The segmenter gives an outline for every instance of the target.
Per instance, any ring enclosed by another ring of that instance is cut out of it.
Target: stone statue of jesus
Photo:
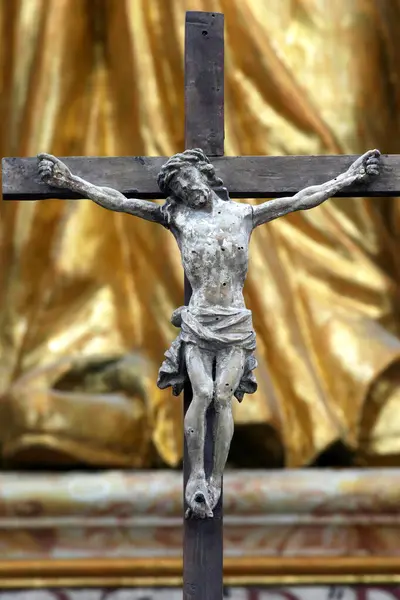
[[[112,211],[124,212],[162,225],[174,235],[180,250],[184,271],[193,289],[189,305],[174,311],[171,322],[180,329],[180,333],[167,352],[159,373],[158,384],[161,389],[170,386],[176,396],[182,391],[186,377],[189,377],[194,397],[186,414],[184,425],[191,470],[185,493],[188,510],[186,514],[202,518],[211,517],[221,494],[222,476],[227,459],[234,427],[231,402],[234,396],[241,402],[245,393],[253,393],[258,388],[252,371],[257,365],[254,355],[256,345],[251,312],[245,307],[243,289],[248,267],[248,250],[251,234],[256,227],[292,212],[316,207],[333,195],[355,182],[365,181],[379,174],[380,154],[378,150],[369,151],[354,162],[347,171],[324,184],[307,188],[290,197],[271,200],[256,206],[232,201],[209,160],[199,148],[174,155],[162,167],[158,177],[159,190],[168,197],[162,206],[152,202],[138,199],[128,199],[119,191],[94,185],[72,174],[64,163],[49,154],[40,154],[38,167],[42,180],[49,185],[69,189]],[[207,408],[213,400],[215,405],[214,453],[212,473],[207,481],[204,468],[205,420]]]

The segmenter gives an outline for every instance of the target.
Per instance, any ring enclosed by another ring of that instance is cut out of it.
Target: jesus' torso
[[[248,247],[253,226],[251,206],[231,201],[223,201],[217,195],[213,194],[212,204],[206,208],[192,208],[182,203],[177,204],[172,216],[170,228],[176,239],[181,253],[182,263],[187,277],[192,287],[192,293],[190,304],[191,308],[200,308],[218,306],[240,308],[244,307],[243,288],[248,266]]]

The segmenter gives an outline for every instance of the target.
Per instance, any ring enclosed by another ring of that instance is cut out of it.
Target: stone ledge
[[[100,473],[71,472],[66,474],[46,473],[18,473],[2,474],[0,482],[0,553],[10,559],[99,558],[99,547],[101,557],[180,557],[182,545],[181,473],[170,471],[136,472],[121,471],[108,471]],[[400,556],[400,469],[358,470],[233,471],[226,473],[224,492],[225,516],[224,521],[225,557],[275,557]]]

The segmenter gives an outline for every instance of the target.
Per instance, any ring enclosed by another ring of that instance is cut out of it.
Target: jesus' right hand
[[[375,149],[367,152],[357,159],[350,167],[348,173],[357,175],[358,180],[361,181],[379,175],[380,170],[381,166],[380,163],[380,159],[381,155],[379,151]]]

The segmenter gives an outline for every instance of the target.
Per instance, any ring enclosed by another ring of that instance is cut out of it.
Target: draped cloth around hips
[[[200,348],[210,352],[217,353],[221,350],[237,346],[245,351],[245,363],[243,373],[239,384],[233,395],[241,402],[245,393],[251,394],[256,391],[257,385],[253,370],[258,366],[254,353],[256,346],[256,336],[253,328],[251,311],[243,308],[210,307],[198,309],[192,309],[184,306],[174,311],[171,321],[174,325],[181,328],[181,332],[173,342],[165,354],[165,359],[160,368],[157,384],[159,388],[164,389],[171,386],[174,395],[180,395],[188,378],[184,356],[184,344],[189,343],[194,344]]]

